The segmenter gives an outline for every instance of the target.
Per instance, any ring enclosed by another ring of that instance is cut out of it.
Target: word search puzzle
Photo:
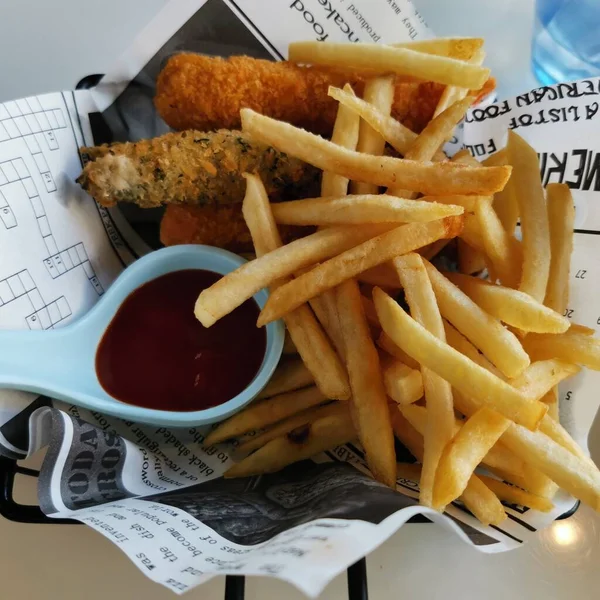
[[[85,112],[77,111],[76,92],[50,94],[0,103],[0,328],[21,329],[50,329],[67,323],[87,310],[97,301],[124,266],[124,261],[111,242],[106,229],[107,214],[101,215],[94,201],[78,187],[75,181],[82,167],[78,149],[87,142],[84,138]],[[90,100],[83,92],[80,101]],[[114,226],[110,232],[114,243]]]

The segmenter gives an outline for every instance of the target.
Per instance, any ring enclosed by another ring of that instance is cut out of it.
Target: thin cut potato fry
[[[272,378],[258,396],[258,399],[267,398],[291,391],[314,385],[314,378],[302,360],[293,358],[283,361],[280,363]]]
[[[499,150],[482,161],[482,164],[486,166],[498,166],[502,165],[507,164],[508,158],[506,148],[502,148],[504,149]]]
[[[363,305],[363,307],[367,321],[370,327],[375,329],[380,330],[380,327],[375,308],[373,303],[371,299],[361,294],[361,298]]]
[[[300,159],[322,170],[329,170],[354,180],[364,181],[387,187],[398,186],[427,194],[490,194],[503,188],[510,175],[511,168],[506,166],[485,168],[454,164],[449,162],[431,163],[422,163],[389,157],[366,155],[342,148],[320,137],[286,123],[259,114],[244,107],[240,112],[243,131],[252,136],[255,140],[272,146],[282,152]]]
[[[393,300],[379,288],[374,288],[373,298],[382,328],[391,337],[393,341],[422,365],[429,368],[445,379],[455,388],[464,394],[476,397],[508,418],[534,430],[548,408],[541,403],[531,401],[516,389],[492,374],[431,334],[413,319]]]
[[[486,256],[480,251],[472,247],[465,241],[461,238],[457,238],[458,265],[459,271],[464,274],[470,275],[482,272],[486,267]]]
[[[242,454],[251,452],[263,446],[268,442],[293,430],[324,417],[341,413],[349,414],[348,402],[333,402],[323,406],[312,407],[277,423],[262,433],[251,438],[237,447],[236,451]]]
[[[485,253],[485,249],[482,237],[479,223],[475,214],[465,213],[464,217],[464,226],[460,236],[463,239],[471,246],[480,252]]]
[[[505,374],[510,377],[517,377],[529,364],[529,358],[516,337],[502,326],[499,321],[488,314],[430,264],[426,261],[425,266],[432,284],[442,315],[469,339],[476,346],[485,354],[487,358]]]
[[[262,326],[281,317],[320,293],[332,288],[368,269],[390,260],[394,257],[411,251],[442,238],[453,238],[461,231],[462,217],[448,217],[444,219],[425,223],[412,223],[400,226],[390,231],[320,264],[309,272],[282,286],[272,293],[258,319],[258,325]]]
[[[461,121],[474,98],[470,96],[453,104],[429,122],[423,130],[410,146],[404,156],[405,160],[428,161],[432,160],[436,153],[451,136],[457,124]],[[388,193],[399,196],[406,196],[412,198],[416,196],[414,192],[412,193],[408,190],[403,190],[401,186],[392,186],[388,189]]]
[[[350,402],[351,413],[361,443],[365,451],[368,465],[375,479],[391,487],[395,487],[395,454],[392,428],[377,350],[372,341],[363,308],[358,284],[353,280],[348,280],[339,286],[336,293],[339,318],[345,346],[347,366],[352,394]]]
[[[482,482],[478,476],[473,475],[470,480],[460,499],[483,525],[499,525],[507,517],[499,500]],[[399,410],[391,409],[393,427],[395,435],[417,460],[422,462],[423,456],[423,438],[402,415]],[[398,472],[399,477],[403,476]]]
[[[579,324],[575,323],[571,323],[571,325],[568,331],[570,333],[578,333],[583,335],[594,336],[596,332],[595,329]]]
[[[242,477],[275,472],[290,464],[310,458],[319,453],[347,443],[356,439],[356,435],[349,412],[326,416],[270,441],[266,445],[233,466],[224,474],[224,478]]]
[[[494,317],[509,325],[519,328],[523,331],[543,333],[562,333],[568,330],[570,326],[570,321],[557,312],[538,302],[523,292],[506,287],[492,284],[482,279],[448,272],[447,278],[458,287],[484,310]]]
[[[422,376],[419,370],[411,368],[397,360],[391,360],[383,363],[383,379],[387,395],[399,405],[405,405],[416,402],[423,397],[424,393]]]
[[[367,80],[364,88],[363,95],[364,100],[378,109],[385,114],[390,114],[394,98],[395,88],[395,78],[388,75]],[[383,154],[385,147],[385,139],[365,121],[361,120],[360,124],[358,144],[355,149],[359,152],[379,156]],[[378,191],[378,186],[371,183],[356,181],[350,181],[350,190],[356,194],[376,194]]]
[[[540,399],[543,402],[548,405],[548,411],[547,415],[553,420],[557,422],[560,420],[559,409],[559,394],[558,387],[554,386],[549,392]]]
[[[510,381],[511,385],[532,399],[539,400],[561,381],[578,373],[581,369],[576,365],[553,359],[533,362],[520,376]]]
[[[351,150],[355,150],[358,142],[360,122],[360,116],[350,109],[341,103],[338,108],[336,119],[331,137],[331,141],[337,145]],[[322,175],[321,186],[321,196],[338,196],[345,195],[348,190],[349,179],[329,171],[325,171]],[[355,96],[351,86],[347,83],[343,89],[345,93],[354,97]]]
[[[506,285],[510,287],[517,287],[521,277],[521,268],[522,254],[519,242],[506,232],[491,203],[492,202],[479,202],[475,208],[475,215],[479,223],[482,241],[486,256],[488,257],[498,278]]]
[[[567,184],[551,183],[546,186],[547,200],[547,208],[549,225],[551,252],[550,271],[544,303],[549,307],[561,314],[565,313],[568,305],[569,291],[569,278],[571,258],[573,247],[575,209],[571,192]]]
[[[542,360],[550,358],[556,358],[563,361],[582,365],[594,370],[600,370],[600,340],[588,335],[580,333],[571,333],[568,329],[566,333],[554,335],[548,334],[528,334],[523,341],[525,349],[534,360]]]
[[[483,46],[484,42],[483,38],[449,38],[439,38],[424,40],[419,40],[390,44],[392,47],[405,48],[425,53],[448,57],[461,60],[470,60]]]
[[[321,295],[311,299],[309,303],[319,322],[327,334],[334,346],[339,357],[343,359],[344,355],[344,345],[338,318],[335,298],[335,294],[333,290],[329,290]]]
[[[488,476],[479,475],[479,477],[484,484],[495,493],[500,500],[510,503],[528,507],[543,512],[549,512],[555,506],[549,499],[534,495],[519,488],[508,484]]]
[[[428,417],[424,437],[423,476],[421,482],[420,503],[432,507],[434,483],[439,462],[443,449],[453,437],[454,419],[452,392],[450,384],[428,368],[422,366],[421,371]],[[432,334],[445,343],[445,335],[443,323],[433,290],[422,259],[418,254],[412,253],[396,258],[393,262],[403,287],[413,318]]]
[[[551,254],[549,225],[545,199],[540,177],[538,159],[536,152],[526,141],[513,131],[509,129],[507,146],[510,163],[513,167],[512,182],[515,187],[521,222],[521,229],[523,241],[523,258],[522,277],[519,289],[528,294],[540,302],[544,301],[549,274]]]
[[[479,162],[471,156],[470,150],[463,148],[456,153],[451,159],[451,162],[462,164],[466,164],[473,165],[473,161]]]
[[[204,442],[205,446],[210,446],[241,435],[249,431],[262,428],[282,420],[301,411],[322,403],[327,400],[317,387],[312,387],[285,393],[271,398],[254,403],[220,424],[208,434]]]
[[[381,233],[383,225],[373,225],[369,226],[328,228],[280,247],[261,256],[255,260],[245,263],[239,268],[223,277],[210,287],[202,291],[197,300],[195,308],[195,315],[205,327],[209,327],[222,317],[230,313],[260,290],[281,278],[289,275],[302,268],[339,253]]]
[[[309,307],[305,305],[286,315],[284,321],[301,358],[314,378],[318,387],[326,397],[333,399],[349,399],[350,391],[346,372],[342,363]],[[259,257],[276,250],[281,246],[281,239],[271,211],[266,191],[259,177],[255,175],[245,175],[247,180],[247,190],[242,207],[242,212],[251,235],[256,252]],[[279,279],[270,286],[272,290],[285,280]]]
[[[450,58],[428,54],[405,48],[395,48],[378,44],[356,43],[352,44],[336,43],[324,43],[308,41],[290,43],[288,59],[293,62],[372,71],[379,73],[393,73],[476,90],[482,87],[489,76],[489,69]]]
[[[433,506],[440,510],[461,495],[466,487],[477,466],[510,425],[510,421],[503,416],[488,407],[482,407],[464,423],[460,430],[444,450],[439,463],[433,494]]]
[[[283,349],[283,355],[290,355],[297,354],[297,349],[294,344],[288,331],[286,330]]]
[[[388,263],[383,263],[362,272],[357,275],[357,279],[361,282],[368,283],[368,284],[390,289],[399,289],[402,287],[395,269]]]
[[[395,343],[383,330],[377,340],[377,345],[383,350],[391,356],[392,356],[408,366],[416,370],[420,370],[420,366],[418,362],[406,353],[399,347]]]
[[[295,225],[317,225],[321,226],[340,225],[358,225],[366,223],[390,223],[427,222],[455,215],[460,215],[465,211],[462,206],[437,203],[435,196],[413,200],[382,194],[364,194],[362,195],[348,195],[340,197],[325,197],[275,203],[271,207],[277,223]]]

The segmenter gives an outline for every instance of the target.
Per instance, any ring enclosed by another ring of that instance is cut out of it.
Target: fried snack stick
[[[166,208],[160,224],[160,242],[166,246],[185,244],[201,244],[214,246],[238,253],[254,253],[254,248],[250,233],[242,215],[241,204],[237,203],[229,205],[185,205],[169,204]],[[304,235],[308,235],[314,231],[314,227],[305,227],[285,225],[280,225],[279,229],[284,245]]]
[[[224,127],[234,129],[240,127],[239,109],[247,107],[263,114],[325,136],[331,135],[337,112],[337,102],[328,96],[328,86],[341,87],[348,82],[357,94],[362,97],[366,78],[355,73],[346,73],[322,67],[303,67],[286,61],[275,62],[238,55],[227,59],[184,53],[170,58],[158,77],[155,100],[155,105],[162,118],[175,130],[192,129],[208,130]],[[444,85],[428,82],[408,81],[396,76],[394,98],[391,114],[411,130],[419,133],[431,119],[444,89]],[[480,96],[488,93],[495,87],[492,79],[479,92]]]
[[[246,171],[257,173],[264,182],[269,195],[275,199],[318,195],[320,172],[307,164],[263,144],[250,140],[247,135],[238,131],[221,130],[214,132],[187,131],[166,134],[157,138],[131,143],[122,143],[82,149],[82,154],[90,159],[77,180],[80,185],[102,205],[111,206],[118,201],[132,202],[143,208],[151,208],[166,204],[206,204],[219,205],[241,203],[245,192],[245,182],[241,174]]]

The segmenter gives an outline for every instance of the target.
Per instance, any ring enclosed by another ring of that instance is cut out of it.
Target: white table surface
[[[509,553],[487,556],[467,547],[453,535],[434,525],[408,524],[368,558],[369,587],[371,599],[487,599],[524,598],[554,600],[578,600],[598,597],[600,586],[600,520],[590,509],[581,508],[575,516],[539,534],[538,540]],[[0,101],[72,87],[85,74],[103,72],[125,48],[133,35],[163,6],[165,0],[105,0],[93,3],[80,0],[0,0]],[[19,525],[0,519],[0,595],[10,600],[140,598],[147,600],[172,599],[173,594],[147,580],[112,544],[85,526],[45,526]],[[529,48],[533,6],[532,0],[415,0],[430,25],[438,35],[476,35],[486,37],[487,62],[498,79],[499,96],[509,96],[536,87],[529,68]],[[297,600],[304,596],[287,584],[263,578],[250,578],[246,586],[248,599],[275,600]],[[222,599],[225,580],[219,578],[188,594],[185,598]],[[339,600],[347,597],[345,576],[340,576],[325,589],[322,599]],[[23,498],[34,502],[35,488],[29,483],[23,486]]]

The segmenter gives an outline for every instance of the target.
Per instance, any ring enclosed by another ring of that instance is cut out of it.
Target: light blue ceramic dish
[[[140,423],[180,427],[208,424],[222,420],[239,410],[253,399],[269,381],[281,356],[284,338],[284,327],[280,321],[269,324],[266,328],[267,339],[265,356],[257,375],[245,390],[222,405],[194,412],[180,412],[149,409],[123,403],[107,394],[99,383],[95,369],[96,350],[104,332],[118,309],[129,294],[146,282],[173,271],[189,269],[203,269],[223,274],[230,272],[245,262],[241,257],[221,249],[198,245],[182,245],[162,249],[148,254],[128,267],[89,312],[72,324],[56,330],[44,331],[0,331],[0,387],[24,390],[71,402],[85,408]],[[253,297],[261,308],[266,304],[268,293],[263,289]]]

